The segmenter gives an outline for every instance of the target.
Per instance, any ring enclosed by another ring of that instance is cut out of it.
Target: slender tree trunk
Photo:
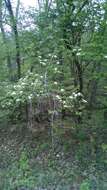
[[[18,33],[17,22],[17,18],[15,18],[12,7],[10,0],[5,0],[5,2],[7,9],[9,13],[12,26],[12,31],[13,29],[15,40],[16,52],[16,56],[17,70],[17,74],[19,80],[21,77],[21,67],[20,52],[19,37]]]
[[[82,94],[83,90],[83,76],[82,67],[77,59],[76,61],[75,59],[75,63],[77,70],[77,74],[78,80],[79,92],[81,92]]]
[[[0,27],[2,35],[6,50],[6,55],[7,63],[9,74],[9,79],[12,80],[12,71],[11,58],[9,52],[9,48],[7,42],[8,39],[7,39],[3,25],[2,12],[2,0],[0,2]]]
[[[92,80],[91,83],[91,87],[90,85],[91,89],[89,87],[90,95],[89,102],[89,106],[91,109],[95,107],[95,104],[97,104],[96,100],[97,96],[96,98],[97,94],[97,92],[98,88],[99,78]],[[98,73],[100,73],[101,69],[101,63],[97,63],[96,65],[95,63],[94,71]]]
[[[74,78],[74,84],[75,88],[78,88],[78,91],[82,93],[83,93],[83,71],[82,66],[79,62],[79,61],[76,57],[76,55],[74,55],[73,58],[71,65],[71,69],[70,67],[71,71],[71,77],[73,74]]]

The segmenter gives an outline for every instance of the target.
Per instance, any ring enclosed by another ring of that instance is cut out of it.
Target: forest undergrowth
[[[11,123],[2,123],[1,121],[0,128],[0,189],[5,190],[37,190],[78,190],[101,190],[106,190],[107,186],[107,160],[106,131],[105,127],[101,126],[102,122],[101,117],[96,121],[93,111],[93,116],[91,120],[88,120],[75,129],[72,124],[69,118],[63,121],[63,127],[57,127],[61,124],[58,121],[54,124],[53,129],[53,137],[52,137],[50,128],[48,128],[43,131],[39,131],[33,132],[28,129],[26,131],[26,123],[21,123],[12,125]],[[93,120],[96,127],[91,125],[93,122]],[[99,116],[102,116],[98,111]]]

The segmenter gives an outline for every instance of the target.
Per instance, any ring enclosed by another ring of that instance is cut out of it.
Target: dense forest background
[[[107,190],[107,4],[106,0],[37,0],[37,6],[28,8],[24,7],[20,0],[15,1],[9,0],[0,0],[0,100],[0,189],[3,190]]]

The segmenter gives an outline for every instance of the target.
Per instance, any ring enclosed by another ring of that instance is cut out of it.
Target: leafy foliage
[[[52,0],[38,1],[38,7],[34,8],[25,8],[18,0],[16,5],[10,0],[0,0],[0,27],[1,31],[0,36],[0,129],[1,133],[0,150],[2,166],[6,164],[7,170],[0,171],[0,177],[5,179],[1,185],[1,189],[5,190],[9,190],[17,188],[35,188],[64,190],[73,189],[87,190],[94,189],[103,190],[107,189],[106,177],[107,161],[107,142],[106,137],[107,131],[106,127],[107,121],[107,86],[106,82],[107,74],[107,68],[106,64],[107,58],[107,4],[105,0],[100,1],[82,0]],[[18,153],[17,160],[10,146],[11,134],[13,139],[15,135],[16,140],[13,144],[17,141],[22,141],[21,149]],[[34,147],[36,139],[36,148],[31,147],[24,149],[22,147],[30,144],[30,134]],[[3,138],[6,134],[7,144]],[[14,163],[9,167],[10,160]],[[24,142],[27,133],[27,143]],[[32,168],[32,162],[35,163]]]

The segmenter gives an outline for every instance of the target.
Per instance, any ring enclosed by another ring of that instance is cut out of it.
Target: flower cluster
[[[29,72],[28,72],[26,76],[25,77],[20,79],[17,83],[14,84],[16,85],[11,85],[7,87],[7,93],[2,102],[1,101],[1,106],[4,107],[19,105],[21,103],[23,103],[32,99],[39,96],[40,93],[44,91],[43,83],[42,78],[43,80],[43,76],[40,76],[40,75]]]
[[[75,115],[83,113],[82,112],[82,111],[85,107],[87,103],[87,102],[84,98],[83,94],[79,92],[75,93],[77,92],[73,92],[70,96],[67,96],[63,102],[63,107],[71,112],[73,112]]]
[[[64,108],[70,108],[68,109],[72,110],[77,108],[78,110],[79,106],[83,105],[82,106],[84,109],[84,107],[87,102],[84,98],[83,94],[79,92],[75,93],[77,92],[73,92],[70,96],[68,96],[64,95],[66,96],[56,95],[56,99],[60,101],[60,103],[61,101]],[[60,92],[65,92],[65,90],[64,89],[60,89]]]

